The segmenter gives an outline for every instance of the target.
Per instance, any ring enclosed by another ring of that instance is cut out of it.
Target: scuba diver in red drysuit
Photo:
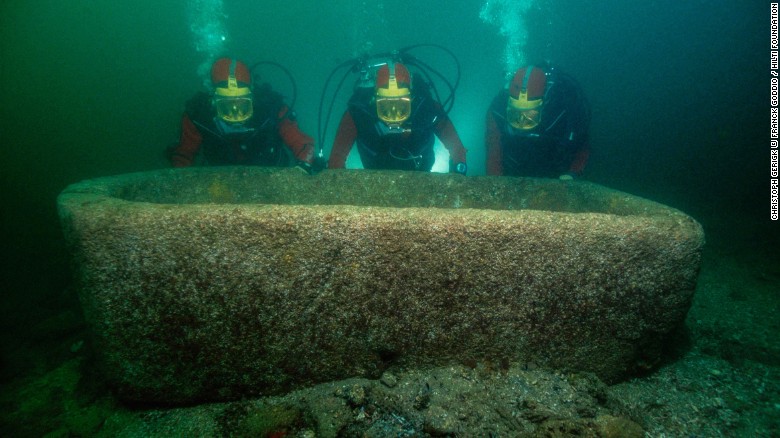
[[[220,58],[214,62],[211,70],[212,94],[201,92],[188,101],[181,123],[181,133],[179,142],[168,150],[168,158],[174,167],[192,166],[200,152],[207,165],[251,165],[284,167],[298,165],[309,173],[314,156],[313,139],[299,129],[295,116],[283,101],[283,97],[266,83],[253,88],[250,71],[243,62],[229,58]]]
[[[550,177],[570,180],[581,175],[589,156],[588,134],[590,118],[589,107],[580,87],[571,77],[552,69],[544,69],[534,66],[527,66],[517,70],[508,88],[500,91],[493,101],[488,111],[485,138],[487,155],[486,174],[491,175]]]

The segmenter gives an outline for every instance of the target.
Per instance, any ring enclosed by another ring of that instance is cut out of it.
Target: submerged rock
[[[476,177],[409,172],[327,171],[312,177],[291,169],[235,168],[162,170],[87,181],[69,186],[58,199],[64,232],[73,252],[82,304],[104,372],[125,400],[179,403],[277,393],[319,382],[355,376],[378,378],[391,365],[408,368],[475,362],[499,364],[531,362],[554,368],[590,372],[611,383],[657,362],[666,335],[684,320],[695,287],[704,235],[698,223],[678,210],[590,183],[522,178]]]

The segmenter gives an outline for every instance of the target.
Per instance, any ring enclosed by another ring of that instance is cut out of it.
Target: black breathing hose
[[[252,74],[253,89],[255,85],[255,69],[262,65],[271,65],[276,67],[282,70],[286,74],[290,81],[292,88],[292,95],[290,104],[288,106],[288,111],[292,114],[295,103],[297,99],[297,85],[292,74],[287,68],[280,64],[272,61],[260,61],[251,66],[250,71],[251,76]]]

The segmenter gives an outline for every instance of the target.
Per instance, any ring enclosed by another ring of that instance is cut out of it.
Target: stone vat
[[[311,177],[295,169],[230,167],[163,170],[90,180],[69,186],[57,199],[61,221],[73,258],[80,297],[100,364],[120,396],[127,400],[168,403],[186,403],[277,393],[313,383],[353,376],[377,377],[388,367],[422,367],[452,364],[528,362],[561,369],[593,372],[613,383],[657,362],[665,337],[684,320],[694,292],[704,237],[699,223],[675,209],[591,183],[522,178],[472,177],[428,173],[330,170]]]

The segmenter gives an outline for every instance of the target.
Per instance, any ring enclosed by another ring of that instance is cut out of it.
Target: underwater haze
[[[336,66],[355,57],[426,43],[441,45],[454,52],[461,66],[461,79],[450,116],[468,151],[469,176],[485,174],[484,128],[487,108],[511,71],[522,63],[550,62],[579,80],[592,107],[591,158],[582,178],[678,208],[703,223],[710,245],[721,246],[749,243],[775,254],[780,242],[780,227],[769,220],[768,86],[769,8],[766,2],[727,0],[646,0],[514,0],[335,0],[331,2],[223,0],[117,1],[4,0],[0,6],[0,168],[2,261],[1,266],[2,386],[30,371],[29,359],[12,352],[32,337],[25,327],[68,308],[79,309],[56,211],[56,195],[71,183],[95,177],[168,167],[163,150],[177,139],[185,101],[204,87],[204,69],[216,56],[233,56],[252,64],[261,61],[276,61],[291,71],[298,89],[295,107],[301,129],[316,138],[320,123],[329,123],[323,147],[326,158],[349,93],[336,95],[332,115],[319,111],[326,78]],[[457,73],[450,56],[434,48],[422,48],[413,53],[451,79]],[[266,73],[273,86],[290,98],[292,88],[287,78],[269,66]],[[447,153],[438,144],[436,172],[447,170]],[[347,167],[360,166],[353,155]],[[48,340],[33,340],[45,348]]]

